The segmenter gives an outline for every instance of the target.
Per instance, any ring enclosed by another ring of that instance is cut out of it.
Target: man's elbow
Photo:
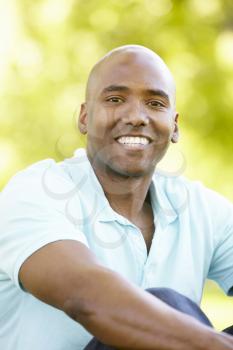
[[[85,327],[89,324],[95,322],[100,319],[104,316],[105,304],[106,302],[103,296],[106,289],[109,284],[109,277],[112,282],[112,276],[113,272],[102,267],[96,266],[83,273],[85,275],[77,279],[82,282],[77,285],[74,289],[70,290],[70,292],[63,303],[62,310],[70,317],[81,324]],[[100,281],[97,284],[96,281]]]
[[[90,319],[95,318],[95,317],[97,313],[97,309],[94,304],[95,303],[91,302],[85,298],[75,297],[71,297],[65,301],[63,308],[62,308],[65,313],[71,318],[75,321],[83,325],[87,324],[88,323]]]

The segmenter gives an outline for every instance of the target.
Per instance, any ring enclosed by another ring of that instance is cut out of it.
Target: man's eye
[[[158,107],[165,107],[163,103],[162,102],[157,100],[152,100],[154,101],[150,101],[149,100],[148,105],[155,108]]]
[[[123,102],[123,99],[119,97],[115,96],[111,97],[110,97],[106,99],[107,102],[118,103],[119,103]]]

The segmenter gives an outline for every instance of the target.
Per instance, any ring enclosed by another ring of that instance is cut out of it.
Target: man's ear
[[[84,135],[87,133],[87,107],[86,103],[82,103],[80,109],[78,121],[78,127],[80,132]]]
[[[173,134],[171,140],[172,143],[177,143],[179,139],[179,135],[178,120],[179,115],[180,114],[176,113],[174,123],[174,129]]]

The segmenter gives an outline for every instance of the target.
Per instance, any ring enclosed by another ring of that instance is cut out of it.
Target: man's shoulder
[[[44,176],[48,173],[52,174],[55,176],[61,176],[66,177],[65,174],[63,166],[63,162],[58,162],[51,158],[47,158],[49,159],[44,159],[36,162],[32,164],[21,170],[14,175],[9,182],[13,181],[16,179],[24,179],[22,178],[33,179],[40,178]]]
[[[3,189],[1,195],[1,199],[5,197],[18,196],[23,196],[26,198],[41,193],[55,192],[66,191],[73,186],[72,180],[69,176],[63,165],[64,162],[57,162],[53,159],[44,159],[32,164],[24,169],[17,172],[9,181]]]
[[[233,210],[233,206],[232,202],[221,194],[205,185],[201,181],[197,180],[192,180],[182,175],[176,176],[172,176],[168,174],[157,172],[155,172],[153,179],[155,184],[157,183],[158,185],[166,194],[170,199],[175,198],[179,200],[180,197],[188,197],[188,200],[200,206],[205,204],[213,208],[214,206],[218,210],[221,205],[225,207],[228,206],[229,210]]]

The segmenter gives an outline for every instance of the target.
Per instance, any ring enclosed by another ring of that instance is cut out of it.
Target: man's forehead
[[[105,88],[109,84],[115,84],[120,83],[125,85],[136,80],[140,83],[140,78],[148,87],[153,88],[155,83],[162,82],[165,87],[173,94],[175,94],[175,84],[171,73],[166,65],[160,57],[152,51],[144,47],[133,45],[118,48],[105,55],[93,68],[88,79],[87,90],[87,99],[92,93],[96,93],[95,89]]]

